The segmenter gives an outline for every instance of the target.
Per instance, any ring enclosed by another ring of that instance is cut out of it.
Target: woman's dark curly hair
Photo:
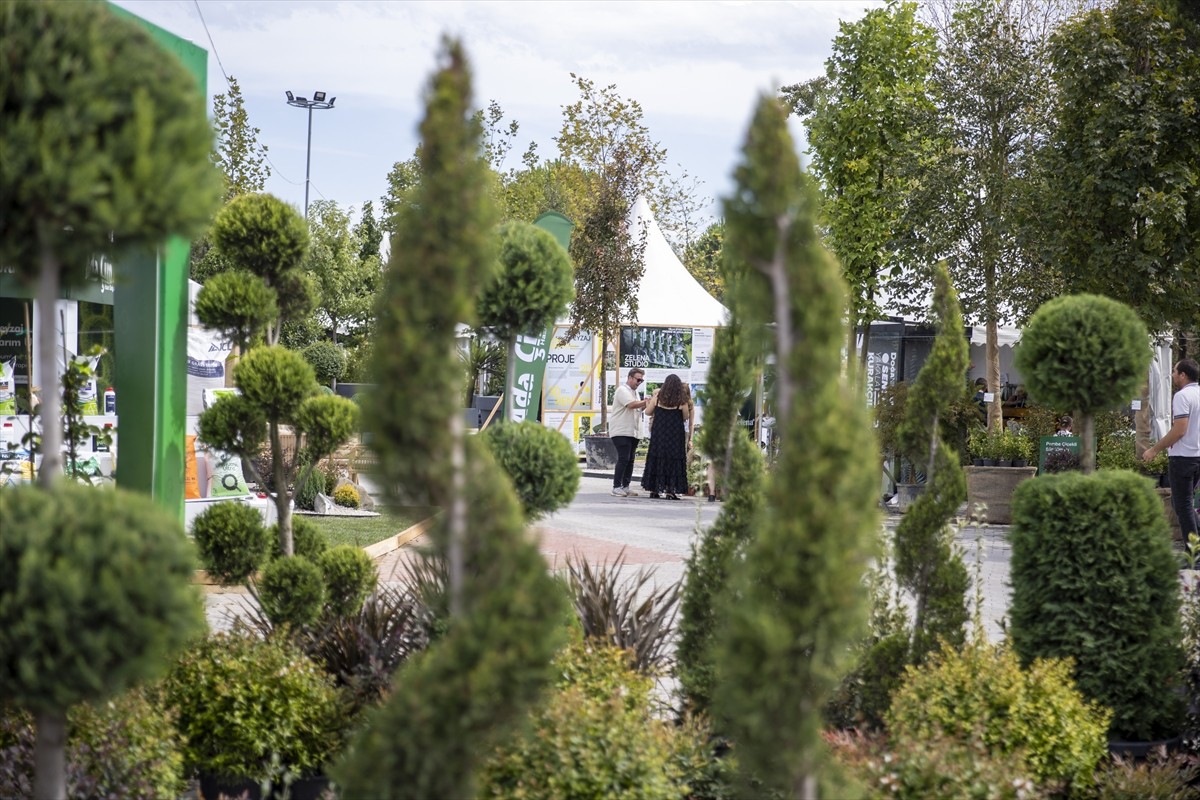
[[[674,374],[670,374],[665,379],[660,389],[657,401],[658,406],[669,407],[679,407],[685,405],[688,401],[688,395],[679,377]]]

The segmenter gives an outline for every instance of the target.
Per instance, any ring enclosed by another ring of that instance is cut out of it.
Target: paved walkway
[[[536,523],[532,530],[548,563],[555,569],[565,569],[567,557],[581,558],[590,563],[612,562],[624,551],[626,577],[641,569],[654,569],[653,586],[683,579],[684,562],[697,535],[713,523],[722,504],[706,502],[705,498],[682,498],[678,501],[651,499],[643,493],[625,498],[611,496],[611,478],[585,474],[575,500],[566,508]],[[982,614],[990,639],[1002,636],[1001,621],[1009,604],[1008,571],[1010,548],[1006,540],[1007,526],[965,527],[959,529],[958,540],[971,575],[978,575],[982,591]],[[207,598],[210,623],[217,629],[228,628],[230,613],[242,613],[248,598],[241,593],[210,593]],[[382,581],[398,581],[402,562],[415,556],[415,546],[422,542],[421,538],[376,560]],[[900,516],[884,513],[881,518],[885,530],[893,531]]]

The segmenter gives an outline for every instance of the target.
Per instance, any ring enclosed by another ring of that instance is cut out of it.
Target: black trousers
[[[614,473],[613,484],[614,488],[628,488],[631,482],[634,462],[634,455],[639,442],[639,438],[627,436],[613,436],[612,440],[617,450],[617,461]]]
[[[1170,456],[1168,460],[1168,477],[1172,495],[1172,503],[1179,521],[1185,545],[1189,531],[1200,534],[1200,527],[1194,505],[1194,498],[1197,487],[1200,486],[1200,457]]]

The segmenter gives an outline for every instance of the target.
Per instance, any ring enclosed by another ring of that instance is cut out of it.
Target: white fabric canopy
[[[631,236],[638,237],[643,221],[646,229],[646,246],[644,254],[645,272],[637,289],[638,305],[637,323],[642,325],[686,327],[699,326],[722,326],[726,324],[727,309],[708,293],[683,265],[666,240],[652,214],[649,205],[643,197],[639,197],[631,208],[629,219]]]

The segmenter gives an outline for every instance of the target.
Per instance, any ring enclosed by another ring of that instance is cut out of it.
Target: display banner
[[[623,380],[629,369],[635,367],[644,369],[647,383],[661,384],[667,375],[674,373],[688,384],[706,384],[716,328],[707,327],[623,326],[621,330],[619,355],[619,380]]]
[[[550,344],[545,375],[545,388],[543,407],[545,412],[595,411],[593,382],[588,380],[594,361],[592,336],[584,331],[563,345],[559,341],[568,329],[564,326],[556,326]]]
[[[518,422],[538,418],[538,405],[542,395],[543,376],[546,372],[548,355],[554,330],[552,327],[538,334],[524,334],[517,337],[509,355],[510,363],[514,366],[510,372],[512,376],[512,383],[508,388],[508,419]]]

